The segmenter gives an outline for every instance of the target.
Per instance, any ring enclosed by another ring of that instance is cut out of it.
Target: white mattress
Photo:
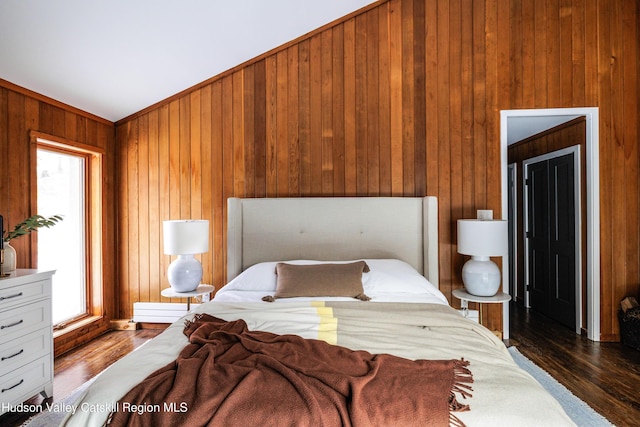
[[[402,302],[444,304],[449,305],[446,297],[431,283],[406,262],[394,259],[365,259],[370,271],[363,274],[363,285],[364,293],[371,298],[371,302]],[[250,267],[235,278],[216,293],[214,300],[222,302],[261,302],[262,298],[269,295],[273,296],[276,290],[277,278],[275,271],[276,262],[263,262]],[[336,301],[356,301],[352,298],[346,297],[327,297],[320,295],[313,298],[308,297],[284,298],[277,299],[274,303],[296,302],[313,300]],[[284,262],[292,264],[347,263],[354,261],[289,260]]]

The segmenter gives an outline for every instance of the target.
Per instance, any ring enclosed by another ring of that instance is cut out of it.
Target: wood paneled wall
[[[464,259],[456,253],[455,220],[475,216],[476,209],[493,209],[500,216],[500,109],[596,106],[600,108],[600,149],[602,201],[602,332],[604,339],[615,339],[618,332],[615,314],[620,297],[637,291],[640,280],[638,212],[639,61],[638,6],[634,1],[536,0],[391,0],[380,2],[207,81],[117,123],[118,231],[118,286],[120,317],[131,317],[134,301],[159,301],[169,259],[161,249],[161,220],[172,218],[200,217],[211,220],[211,250],[202,256],[206,280],[221,287],[225,277],[226,197],[353,195],[439,196],[441,290],[451,299],[451,290],[461,286],[460,272]],[[492,305],[486,318],[489,327],[501,329],[501,309]]]
[[[31,148],[30,131],[35,131],[58,138],[97,147],[105,151],[104,166],[107,171],[103,181],[103,197],[104,221],[103,250],[105,258],[102,270],[104,290],[104,312],[106,316],[101,322],[85,327],[81,330],[56,340],[56,352],[63,348],[67,350],[75,345],[101,333],[109,328],[108,317],[113,316],[116,311],[114,292],[116,258],[114,254],[115,241],[116,211],[113,197],[115,193],[115,128],[113,123],[35,93],[0,79],[0,188],[0,213],[5,217],[5,228],[9,229],[26,218],[37,213],[36,206],[32,206],[31,183],[36,174],[31,168],[30,152]],[[34,257],[36,244],[35,235],[30,238],[26,236],[11,242],[17,253],[17,268],[37,268]]]

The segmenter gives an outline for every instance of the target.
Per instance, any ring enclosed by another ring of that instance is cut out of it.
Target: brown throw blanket
[[[184,331],[190,342],[175,361],[152,374],[123,397],[107,424],[114,426],[154,426],[158,425],[185,426],[352,426],[463,426],[462,422],[451,412],[469,410],[468,405],[461,405],[456,398],[456,393],[464,397],[470,396],[472,376],[464,360],[411,360],[389,355],[374,355],[292,335],[283,335],[249,330],[243,320],[227,322],[203,313],[187,323]]]

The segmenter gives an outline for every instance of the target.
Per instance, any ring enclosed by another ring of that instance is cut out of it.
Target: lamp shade
[[[164,253],[170,255],[198,254],[203,253],[208,251],[209,230],[209,220],[169,220],[163,222]]]
[[[457,221],[457,253],[474,256],[502,256],[507,254],[508,248],[508,229],[506,220],[489,220],[466,219]]]

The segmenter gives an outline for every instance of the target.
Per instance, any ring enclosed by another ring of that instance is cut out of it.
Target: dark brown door
[[[576,322],[575,301],[576,287],[576,247],[575,220],[576,216],[575,195],[574,153],[530,164],[527,168],[528,221],[527,234],[528,243],[530,307],[540,312],[574,330]]]

